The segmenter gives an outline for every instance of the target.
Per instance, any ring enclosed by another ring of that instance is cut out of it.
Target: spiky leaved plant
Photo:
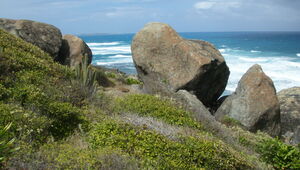
[[[96,79],[96,74],[90,67],[88,61],[88,57],[86,56],[84,56],[81,63],[75,66],[75,72],[76,78],[79,82],[80,87],[82,92],[83,92],[84,97],[88,97],[92,95],[96,90],[97,86]]]

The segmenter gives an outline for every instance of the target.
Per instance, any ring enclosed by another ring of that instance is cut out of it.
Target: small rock
[[[124,87],[118,87],[118,90],[124,93],[128,93],[130,90]]]

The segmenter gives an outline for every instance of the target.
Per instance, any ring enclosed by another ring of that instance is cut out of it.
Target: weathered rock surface
[[[263,72],[262,68],[258,65],[253,65],[243,76],[239,82],[236,91],[231,96],[227,97],[215,114],[216,120],[222,121],[225,115],[237,120],[248,130],[254,132],[258,130],[264,131],[268,133],[272,136],[276,136],[280,134],[280,112],[279,103],[274,85],[271,79]]]
[[[224,59],[218,50],[211,44],[207,42],[199,40],[186,40],[179,36],[169,25],[161,23],[149,23],[141,31],[136,34],[133,40],[131,48],[134,62],[139,76],[144,83],[144,88],[147,93],[158,93],[166,95],[170,94],[179,90],[184,89],[196,95],[205,105],[209,105],[221,95],[226,86],[229,74],[229,70]]]
[[[44,51],[50,54],[53,58],[57,58],[61,45],[62,41],[62,37],[61,33],[59,29],[51,25],[43,23],[27,20],[16,20],[0,18],[0,29],[3,29],[8,32],[24,40],[37,46]]]
[[[82,62],[83,57],[86,56],[88,61],[88,64],[90,64],[92,60],[92,52],[91,50],[83,40],[76,36],[67,34],[63,36],[62,45],[60,50],[60,54],[58,59],[57,60],[62,64],[71,66],[71,67],[76,65]]]
[[[201,115],[209,117],[211,120],[212,121],[213,121],[213,117],[205,106],[199,101],[195,95],[189,93],[188,91],[184,90],[179,90],[176,94],[176,98],[178,102],[179,100],[182,104],[186,105],[187,109],[188,109],[194,112],[194,113],[201,114]]]
[[[300,87],[292,87],[294,88],[285,89],[281,91],[278,93],[278,97],[280,105],[281,115],[281,121],[282,133],[281,133],[287,143],[295,145],[300,143]]]

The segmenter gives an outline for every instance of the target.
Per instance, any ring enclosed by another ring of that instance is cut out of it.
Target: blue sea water
[[[230,91],[234,91],[242,75],[254,64],[260,64],[265,72],[274,82],[277,91],[294,86],[300,86],[300,32],[200,32],[198,33],[180,33],[181,36],[188,39],[201,39],[213,43],[220,51],[224,57],[231,72],[226,90]],[[134,34],[118,34],[114,35],[91,35],[79,36],[87,42],[88,46],[92,49],[93,55],[93,59],[92,64],[99,65],[111,68],[116,68],[129,74],[136,74],[136,73],[131,54],[130,45]]]

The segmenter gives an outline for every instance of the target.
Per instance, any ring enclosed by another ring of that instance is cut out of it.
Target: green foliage
[[[0,100],[4,100],[5,98],[9,97],[10,91],[1,84],[0,85]]]
[[[84,121],[81,115],[81,110],[73,106],[69,103],[60,101],[55,101],[51,96],[47,95],[43,89],[39,88],[32,84],[25,84],[25,87],[22,83],[19,88],[19,85],[12,89],[12,96],[15,102],[20,102],[20,104],[24,109],[30,110],[35,113],[30,113],[30,115],[34,115],[41,118],[44,116],[50,120],[51,124],[46,129],[55,139],[59,139],[69,135],[73,130],[77,128],[78,124],[83,123]],[[34,123],[41,124],[36,122]]]
[[[111,72],[105,72],[106,76],[110,78],[117,78],[117,75],[115,73]]]
[[[137,161],[133,159],[126,154],[114,149],[105,148],[95,149],[91,149],[86,145],[84,141],[76,139],[75,141],[65,141],[57,142],[46,144],[38,149],[40,150],[27,149],[27,152],[25,153],[18,154],[14,159],[9,162],[9,166],[18,169],[81,169],[126,169],[130,170],[134,169],[138,169],[138,165]]]
[[[142,84],[142,82],[136,79],[132,78],[128,77],[130,78],[126,78],[126,84],[130,85],[135,84]]]
[[[129,95],[123,98],[120,98],[116,100],[116,107],[118,111],[123,112],[131,112],[144,116],[151,116],[162,120],[170,124],[175,125],[182,126],[186,126],[198,129],[202,129],[202,126],[195,120],[190,115],[190,113],[184,110],[173,105],[170,101],[162,99],[159,98],[151,95],[144,95],[136,94],[134,95]]]
[[[232,118],[226,115],[227,116],[224,116],[223,120],[222,118],[222,123],[228,126],[242,126],[242,125],[239,121]]]
[[[55,138],[60,139],[65,137],[68,136],[73,133],[74,129],[76,129],[77,128],[79,124],[81,124],[85,123],[84,120],[83,116],[81,114],[81,110],[75,107],[68,103],[57,102],[53,102],[48,104],[46,113],[48,114],[48,117],[53,119],[53,122],[51,128],[49,129],[51,133]]]
[[[3,48],[0,59],[0,101],[0,126],[9,122],[14,122],[10,131],[11,135],[15,135],[18,140],[30,141],[30,144],[40,143],[45,140],[52,135],[55,139],[60,139],[70,134],[77,128],[78,124],[84,121],[79,108],[74,106],[78,102],[68,93],[72,87],[71,81],[74,75],[70,69],[57,63],[55,63],[51,57],[37,47],[22,40],[0,29],[0,46]]]
[[[239,136],[238,141],[239,139],[239,143],[240,143],[244,146],[251,146],[251,142],[249,141],[248,140],[248,139],[242,136]]]
[[[257,150],[261,155],[262,160],[273,165],[274,168],[279,169],[300,169],[300,152],[299,148],[285,144],[282,142],[277,138],[274,139],[272,138],[268,139],[263,139],[259,144],[258,142],[258,146]]]
[[[13,143],[14,145],[15,139],[16,138],[8,139],[8,131],[10,128],[12,124],[13,123],[10,123],[3,127],[0,126],[0,166],[1,168],[1,163],[5,161],[14,151],[18,150],[18,148],[14,148]]]
[[[155,132],[134,127],[128,124],[118,123],[111,120],[106,120],[105,122],[97,124],[91,132],[89,141],[94,149],[105,147],[117,148],[135,157],[141,161],[142,167],[146,168],[165,169],[198,169],[202,167],[205,167],[209,169],[236,169],[251,168],[242,158],[238,157],[237,153],[233,154],[230,150],[220,143],[216,141],[212,141],[200,138],[190,137],[182,137],[177,141],[173,141]]]
[[[45,141],[46,137],[49,136],[49,132],[46,130],[51,127],[51,120],[50,120],[45,116],[38,115],[31,111],[25,109],[21,107],[16,106],[12,104],[5,104],[1,102],[0,103],[0,126],[3,126],[2,127],[11,122],[13,123],[9,130],[7,134],[10,138],[14,137],[18,140],[22,140],[26,142],[31,144],[38,143]]]
[[[61,77],[70,76],[71,74],[70,70],[65,67],[55,63],[49,55],[41,50],[37,47],[18,38],[0,29],[0,46],[3,49],[1,54],[0,63],[0,70],[1,74],[0,76],[0,80],[5,80],[5,76],[11,76],[10,79],[13,79],[15,74],[20,71],[31,70],[35,70],[43,72],[45,77],[49,75],[57,77]]]
[[[75,75],[77,79],[80,83],[82,89],[86,95],[87,96],[89,96],[95,92],[96,88],[96,76],[95,72],[91,69],[90,68],[88,62],[88,57],[83,57],[82,62],[79,64],[75,66]]]

